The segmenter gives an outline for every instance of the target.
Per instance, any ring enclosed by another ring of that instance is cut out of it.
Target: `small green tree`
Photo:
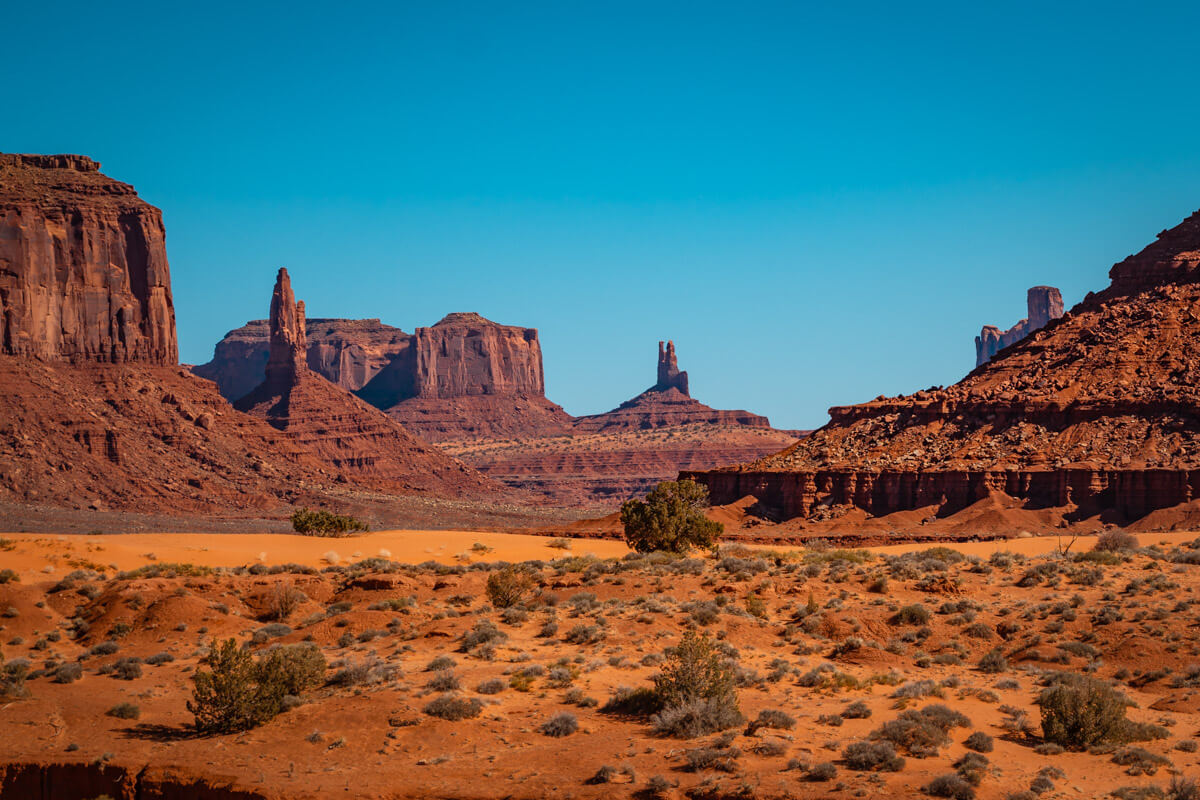
[[[193,700],[186,704],[195,717],[195,728],[202,733],[227,733],[248,730],[264,723],[280,713],[285,695],[295,695],[322,682],[326,667],[324,656],[316,646],[308,643],[281,647],[271,650],[256,662],[250,652],[239,647],[235,639],[231,638],[219,644],[213,640],[207,660],[209,670],[197,670],[194,675]]]
[[[723,524],[708,519],[703,513],[708,505],[708,488],[689,479],[662,482],[649,493],[645,501],[633,499],[623,503],[621,510],[621,518],[627,543],[637,552],[665,551],[683,553],[693,548],[710,548],[723,530]]]

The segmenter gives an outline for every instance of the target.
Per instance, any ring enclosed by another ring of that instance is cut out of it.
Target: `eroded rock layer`
[[[266,421],[272,427],[283,432],[336,471],[344,479],[391,491],[429,492],[450,496],[470,494],[501,494],[500,486],[467,466],[409,435],[401,426],[378,410],[309,369],[304,304],[295,300],[286,269],[279,270],[271,303],[268,356],[263,383],[235,403],[236,408]]]
[[[161,211],[139,199],[133,187],[100,174],[99,164],[86,156],[0,154],[0,353],[49,360],[174,364],[177,360],[176,330]]]
[[[1110,269],[1111,286],[1006,350],[955,385],[830,410],[830,424],[782,452],[742,466],[695,474],[722,504],[753,493],[768,511],[784,517],[809,516],[833,505],[853,505],[877,515],[933,505],[945,515],[998,491],[1040,506],[1063,507],[1069,515],[1105,514],[1126,520],[1193,499],[1200,487],[1200,262],[1200,214],[1194,214],[1182,224],[1159,235],[1158,241]]]

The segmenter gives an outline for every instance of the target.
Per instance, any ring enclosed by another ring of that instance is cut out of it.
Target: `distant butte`
[[[1063,301],[1059,289],[1048,286],[1034,286],[1027,291],[1027,303],[1028,315],[1007,330],[1001,331],[998,327],[990,325],[984,326],[975,340],[976,352],[976,366],[981,366],[991,360],[998,351],[1025,338],[1032,333],[1043,328],[1052,321],[1061,318],[1064,313]]]

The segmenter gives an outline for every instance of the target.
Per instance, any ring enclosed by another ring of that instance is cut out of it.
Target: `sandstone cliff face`
[[[855,505],[877,515],[934,504],[945,515],[998,491],[1040,507],[1058,507],[1075,518],[1106,512],[1133,520],[1157,509],[1193,500],[1200,486],[1200,357],[1200,285],[1192,254],[1200,250],[1200,218],[1194,215],[1143,251],[1112,267],[1113,286],[1087,298],[1057,322],[1026,337],[954,385],[830,410],[831,422],[806,439],[777,454],[744,466],[698,474],[719,504],[753,493],[777,514],[805,517],[832,505]]]
[[[51,360],[172,364],[177,362],[176,331],[163,224],[159,210],[140,200],[132,187],[102,175],[98,163],[84,156],[0,155],[0,353]]]
[[[235,407],[261,419],[287,435],[337,472],[339,479],[388,491],[429,493],[441,496],[499,496],[500,486],[433,447],[410,436],[396,421],[309,369],[304,303],[296,302],[287,271],[280,268],[271,300],[269,351],[264,380],[257,388],[236,402]]]
[[[1055,287],[1037,286],[1029,289],[1027,295],[1028,316],[1007,330],[1002,331],[996,326],[984,326],[980,334],[975,340],[977,358],[976,366],[980,366],[991,360],[999,350],[1023,339],[1031,333],[1044,327],[1051,321],[1063,317],[1064,307],[1060,291]]]

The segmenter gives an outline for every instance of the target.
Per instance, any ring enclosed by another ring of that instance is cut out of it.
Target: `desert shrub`
[[[446,720],[456,721],[478,717],[482,713],[483,704],[473,698],[465,698],[452,694],[443,694],[433,700],[425,706],[424,711],[427,715]]]
[[[55,669],[53,675],[53,680],[55,683],[68,684],[80,679],[82,676],[82,666],[76,663],[62,664]]]
[[[1200,800],[1200,784],[1196,779],[1179,776],[1174,776],[1169,784],[1167,795],[1169,800]]]
[[[144,661],[147,664],[153,666],[158,666],[163,664],[172,662],[175,660],[174,656],[167,652],[163,651],[147,657]]]
[[[119,651],[119,645],[115,642],[109,640],[97,644],[89,649],[89,654],[94,656],[109,655],[114,654]]]
[[[122,658],[113,665],[112,670],[113,674],[118,678],[124,680],[133,680],[142,676],[142,666],[140,658]]]
[[[457,663],[454,658],[448,655],[439,655],[433,659],[426,665],[425,670],[433,672],[451,669],[456,666]]]
[[[1099,535],[1092,550],[1104,552],[1118,552],[1136,550],[1139,545],[1135,536],[1127,532],[1119,530],[1110,530]]]
[[[533,576],[527,571],[516,566],[510,565],[489,574],[486,584],[486,593],[489,600],[494,607],[500,609],[506,609],[519,603],[533,588],[535,584]]]
[[[256,669],[259,682],[271,692],[286,695],[298,696],[304,691],[322,685],[327,667],[326,659],[319,648],[314,644],[305,642],[273,648],[260,658]]]
[[[792,716],[780,710],[769,709],[761,711],[755,719],[751,721],[746,730],[746,735],[752,735],[760,729],[769,729],[790,730],[794,728],[796,721]]]
[[[923,604],[917,603],[904,606],[897,611],[890,620],[895,624],[912,625],[924,625],[928,623],[931,617],[929,610]]]
[[[508,635],[501,631],[488,619],[478,621],[473,628],[463,635],[459,648],[461,652],[468,652],[482,645],[492,645],[508,640]]]
[[[618,687],[600,709],[604,713],[631,716],[648,716],[663,710],[663,701],[657,692],[649,688],[642,688]]]
[[[20,579],[18,574],[13,570],[8,568],[0,570],[0,585],[6,584],[12,582],[19,582]]]
[[[581,645],[590,644],[594,644],[600,641],[604,638],[604,630],[597,625],[585,625],[581,624],[573,627],[563,636],[563,641],[573,644]]]
[[[994,742],[991,736],[981,731],[976,731],[969,735],[963,743],[969,750],[981,753],[988,753],[993,751],[994,747]]]
[[[15,659],[5,663],[0,656],[0,700],[14,699],[26,696],[27,692],[25,685],[26,679],[29,673],[29,663],[22,659]]]
[[[112,707],[106,714],[118,719],[133,720],[140,718],[140,707],[132,703],[124,702]]]
[[[352,532],[367,531],[369,526],[352,516],[337,515],[327,511],[321,510],[314,511],[304,508],[294,512],[291,519],[294,531],[307,535],[326,536],[340,536]]]
[[[667,707],[653,718],[655,733],[682,738],[694,738],[740,725],[744,720],[734,701],[726,697],[710,697]]]
[[[843,750],[843,758],[848,768],[857,771],[887,771],[896,772],[902,770],[906,760],[897,754],[894,745],[888,741],[862,741],[852,743]]]
[[[869,718],[872,713],[871,709],[862,701],[853,701],[841,712],[841,716],[845,719],[862,719]]]
[[[984,655],[981,659],[978,666],[981,672],[993,674],[1004,672],[1008,669],[1008,662],[1000,648],[995,648]]]
[[[954,762],[953,765],[959,775],[969,782],[973,786],[977,786],[981,783],[989,764],[987,757],[975,752],[968,752]]]
[[[435,671],[426,685],[430,690],[445,692],[460,689],[460,682],[458,678],[451,669]]]
[[[817,782],[825,782],[833,780],[837,774],[837,766],[830,762],[824,762],[811,767],[804,776],[806,780]]]
[[[501,692],[505,689],[507,684],[501,679],[494,678],[483,681],[476,686],[476,691],[481,694],[488,695],[497,694]]]
[[[555,738],[559,738],[571,735],[578,730],[578,721],[574,714],[567,712],[561,712],[548,719],[539,729],[542,734]]]
[[[337,669],[329,680],[329,684],[347,687],[366,684],[378,684],[393,681],[399,673],[399,667],[381,659],[373,654],[368,654],[363,660],[359,661],[349,657],[333,664]]]
[[[648,494],[645,501],[633,499],[623,503],[621,510],[621,521],[624,528],[626,542],[637,552],[644,553],[661,550],[682,553],[694,548],[709,548],[723,531],[723,524],[705,518],[704,510],[708,505],[708,491],[706,487],[689,479],[662,482]]]
[[[870,734],[870,739],[889,741],[901,750],[915,757],[921,758],[936,755],[939,748],[950,742],[949,730],[954,727],[966,727],[970,722],[963,715],[943,705],[936,704],[917,711],[904,711],[895,719],[885,723]]]
[[[267,614],[268,618],[281,622],[287,619],[295,610],[298,605],[306,599],[306,595],[290,584],[282,583],[277,583],[273,588],[270,596]]]
[[[1158,768],[1170,764],[1170,760],[1140,747],[1123,747],[1115,752],[1112,758],[1113,763],[1129,767],[1128,774],[1142,774],[1152,775],[1157,772]]]
[[[1046,740],[1070,749],[1084,749],[1096,744],[1119,741],[1124,738],[1126,730],[1125,703],[1122,697],[1107,684],[1087,676],[1074,676],[1073,680],[1054,684],[1043,690],[1035,702],[1041,709],[1043,735]]]
[[[737,759],[741,754],[737,748],[729,747],[705,747],[687,751],[685,757],[688,771],[716,770],[731,773],[738,771]]]
[[[975,791],[971,784],[963,777],[956,773],[949,773],[937,777],[921,788],[928,794],[935,797],[950,798],[954,800],[972,800],[975,796]]]

